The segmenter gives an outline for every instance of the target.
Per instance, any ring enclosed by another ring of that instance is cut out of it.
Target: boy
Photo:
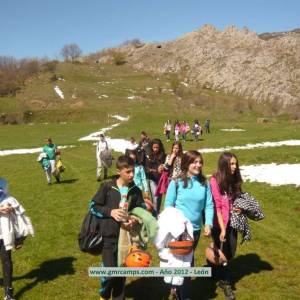
[[[55,178],[58,183],[60,182],[60,178],[58,172],[57,174],[56,165],[56,159],[57,149],[58,151],[57,145],[53,143],[51,138],[46,138],[48,139],[45,139],[46,144],[43,148],[43,152],[47,154],[50,163],[51,169],[51,173]]]
[[[118,267],[118,239],[121,226],[125,230],[131,230],[137,221],[129,216],[127,212],[136,207],[140,207],[145,208],[146,206],[143,199],[141,191],[133,182],[134,174],[134,161],[129,157],[122,155],[117,160],[116,165],[118,177],[116,179],[103,183],[99,190],[93,198],[91,204],[91,212],[100,218],[103,241],[102,260],[104,267]],[[120,300],[124,299],[125,285],[126,278],[118,277],[109,277],[105,278],[101,278],[101,287],[99,291],[100,295],[100,300],[110,299],[111,295],[113,300]]]

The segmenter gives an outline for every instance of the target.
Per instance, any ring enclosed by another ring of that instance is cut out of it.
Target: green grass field
[[[0,156],[1,176],[8,179],[11,194],[23,204],[31,218],[36,231],[36,237],[26,239],[23,249],[13,253],[14,269],[14,288],[18,299],[38,300],[43,299],[98,299],[98,279],[88,277],[88,266],[99,266],[100,258],[81,253],[78,248],[77,237],[90,200],[100,185],[95,179],[96,166],[95,149],[91,142],[79,142],[78,138],[119,121],[108,117],[109,114],[129,115],[130,119],[109,132],[109,137],[138,138],[140,130],[146,130],[150,136],[163,138],[162,127],[167,118],[191,121],[198,117],[202,124],[205,117],[210,117],[212,121],[212,133],[204,135],[200,142],[187,141],[184,150],[238,145],[300,138],[300,124],[290,122],[288,115],[274,117],[268,107],[244,105],[243,99],[210,91],[191,89],[180,99],[173,94],[160,92],[159,88],[168,88],[168,79],[132,71],[125,66],[120,67],[79,65],[61,64],[58,74],[67,80],[58,83],[66,96],[65,101],[58,98],[45,74],[34,80],[8,105],[10,98],[0,99],[1,112],[17,112],[26,104],[26,108],[34,112],[30,124],[0,126],[0,150],[37,147],[42,146],[44,137],[51,136],[58,145],[75,145],[76,147],[64,150],[62,156],[66,169],[61,184],[46,185],[45,175],[36,160],[37,154]],[[300,207],[299,188],[291,185],[273,187],[267,184],[245,182],[243,188],[258,198],[266,217],[262,222],[251,222],[253,240],[238,247],[237,254],[231,265],[230,269],[236,292],[237,299],[299,299],[300,291],[299,217]],[[284,147],[235,151],[242,165],[260,163],[299,163],[299,147]],[[163,299],[167,291],[161,278],[128,278],[126,288],[126,299]],[[193,299],[223,299],[222,293],[210,279],[193,279],[192,284]],[[204,158],[204,173],[211,174],[215,169],[219,153],[205,153]],[[202,236],[195,254],[197,267],[205,264],[204,250],[211,240]],[[107,94],[109,98],[99,99],[94,91],[99,81],[111,81],[115,78],[116,84],[98,87],[97,95]],[[242,127],[246,132],[221,132],[220,128]],[[153,265],[159,265],[155,249],[150,244],[150,251],[154,258]],[[271,118],[268,123],[258,124],[255,119],[265,116]],[[72,94],[76,87],[77,95],[76,103],[81,102],[81,107],[74,107]],[[45,102],[46,108],[30,103],[32,99]],[[132,94],[127,89],[134,89],[138,98],[134,100],[126,99]],[[146,87],[154,88],[145,94]],[[168,152],[171,144],[165,143]],[[115,173],[112,167],[110,174]]]

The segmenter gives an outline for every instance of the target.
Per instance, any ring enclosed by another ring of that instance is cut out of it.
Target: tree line
[[[55,72],[58,61],[59,60],[55,60],[32,58],[17,59],[10,56],[0,56],[0,97],[7,96],[14,96],[25,84],[27,79],[34,77],[40,72]],[[67,44],[61,49],[60,54],[64,61],[68,61],[73,62],[80,56],[82,52],[78,45],[74,44]]]

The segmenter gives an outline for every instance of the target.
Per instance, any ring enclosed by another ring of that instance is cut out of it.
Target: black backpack
[[[95,255],[97,255],[101,254],[103,246],[103,241],[102,236],[100,230],[100,226],[101,220],[94,215],[89,211],[84,219],[78,238],[79,247],[81,251]]]

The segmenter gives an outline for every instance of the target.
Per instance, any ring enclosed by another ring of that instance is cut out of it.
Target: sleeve
[[[213,176],[210,180],[210,186],[211,192],[213,199],[215,207],[217,212],[221,212],[222,206],[222,197],[223,197],[220,191],[219,186],[215,178]]]
[[[145,168],[141,167],[140,170],[141,179],[143,187],[144,192],[149,192],[148,182],[147,181],[144,169]]]
[[[108,190],[106,185],[104,184],[102,184],[100,188],[94,196],[91,201],[90,209],[93,214],[101,218],[107,217],[111,217],[111,208],[107,206],[107,192]]]
[[[214,211],[214,204],[212,199],[212,195],[210,187],[211,186],[207,183],[206,193],[206,197],[205,214],[205,225],[210,225],[211,227],[213,223]]]
[[[169,185],[167,191],[165,199],[165,208],[168,207],[175,207],[176,197],[177,197],[176,188],[176,182],[173,180],[172,180]]]

